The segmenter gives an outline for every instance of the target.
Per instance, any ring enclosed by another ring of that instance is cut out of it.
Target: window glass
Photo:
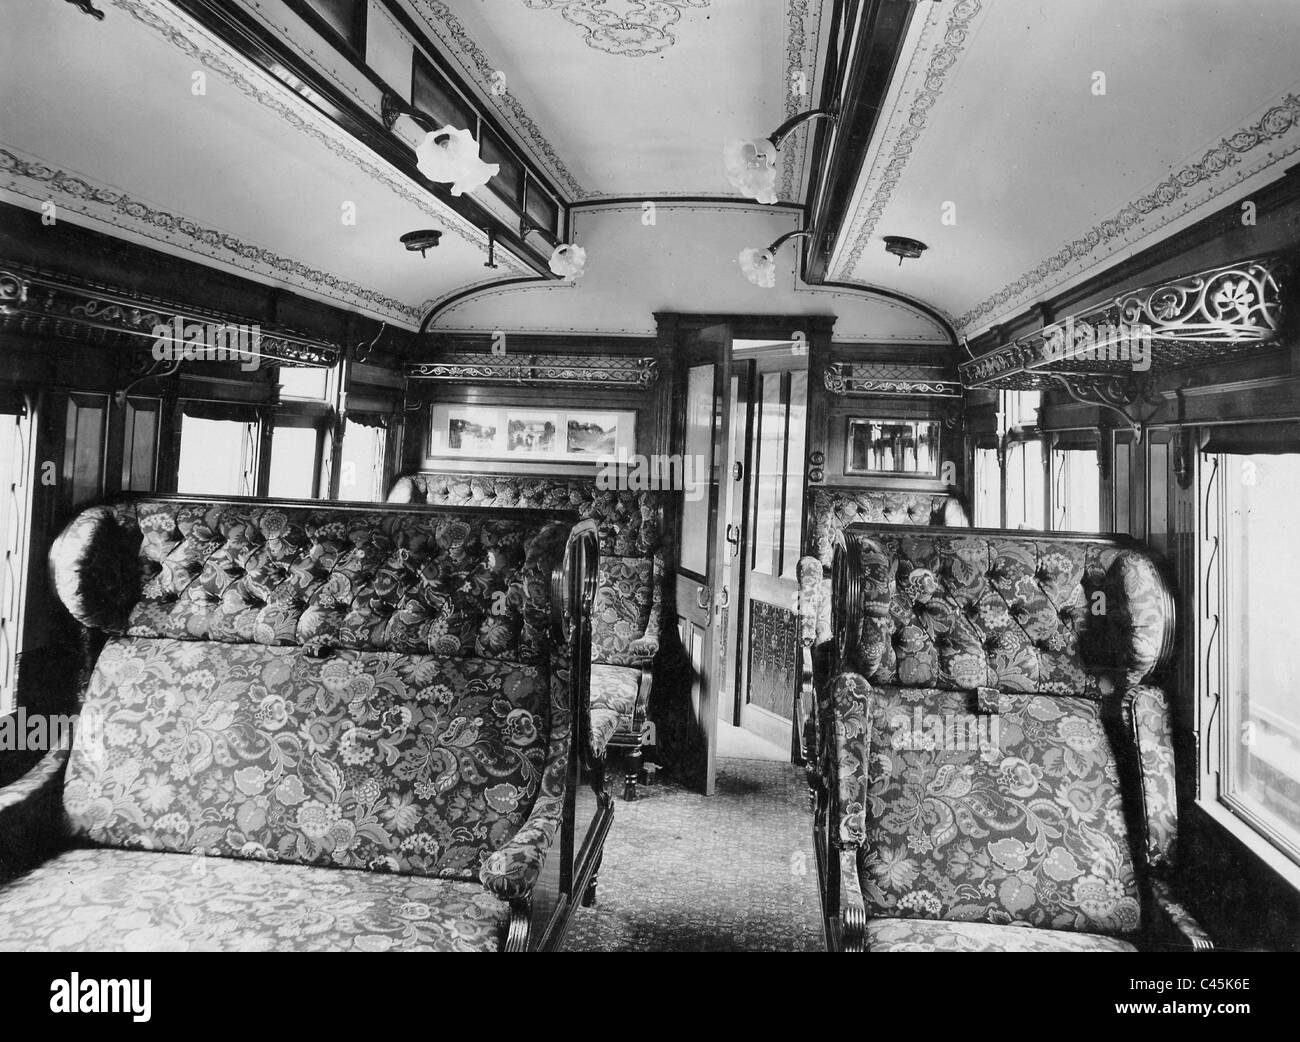
[[[16,413],[0,412],[0,689],[0,714],[11,711],[15,705],[16,666],[19,649],[27,544],[27,525],[30,506],[31,465],[30,454],[30,423],[27,417]]]
[[[523,168],[519,162],[490,130],[484,127],[480,139],[480,155],[483,162],[490,164],[495,163],[500,165],[500,171],[488,181],[488,186],[513,207],[518,210],[522,198]]]
[[[684,454],[692,461],[692,482],[683,495],[681,527],[681,566],[699,576],[707,573],[710,486],[717,483],[718,475],[713,472],[713,425],[715,409],[714,382],[714,365],[708,364],[691,367],[688,376]]]
[[[974,453],[974,523],[977,527],[1002,528],[1001,503],[1001,475],[998,450],[994,448],[975,448]]]
[[[250,495],[254,493],[256,449],[256,424],[238,420],[220,420],[184,415],[182,419],[180,453],[177,477],[177,491],[181,493],[219,495]]]
[[[383,474],[386,431],[382,428],[347,422],[344,432],[340,466],[339,499],[344,500],[354,500],[375,502],[383,500]]]
[[[753,570],[775,575],[781,537],[782,497],[785,457],[786,415],[781,393],[784,374],[779,372],[759,374],[759,410],[754,433],[755,447],[752,457],[757,461],[754,486]]]
[[[281,398],[321,401],[326,398],[328,391],[328,381],[330,370],[325,368],[280,366],[277,376]]]
[[[1093,449],[1056,449],[1051,452],[1052,474],[1052,529],[1060,531],[1100,532],[1100,470],[1097,450]]]
[[[1300,555],[1295,550],[1300,533],[1295,506],[1296,489],[1300,487],[1300,454],[1270,455],[1219,455],[1217,479],[1222,490],[1220,519],[1222,567],[1224,658],[1228,714],[1226,779],[1221,779],[1223,796],[1275,843],[1300,861],[1300,642],[1296,638],[1295,596],[1300,586]]]
[[[415,108],[429,116],[440,126],[449,125],[456,129],[468,130],[477,135],[478,120],[475,111],[443,78],[426,59],[417,54],[414,67],[412,104]]]
[[[271,442],[271,460],[268,484],[268,495],[283,498],[308,499],[315,498],[319,465],[318,454],[319,437],[316,428],[310,427],[276,425]]]
[[[783,578],[797,578],[797,563],[801,553],[803,501],[803,484],[806,448],[806,431],[807,371],[791,373],[789,387],[788,438],[785,473],[784,555],[781,568]]]
[[[365,0],[309,0],[309,4],[330,26],[338,34],[352,46],[360,50],[363,43]]]
[[[1015,529],[1041,529],[1044,524],[1044,498],[1045,484],[1041,443],[1035,439],[1009,442],[1006,449],[1006,515],[1004,527]]]
[[[530,178],[527,190],[527,215],[538,225],[553,236],[558,234],[559,208],[556,202]]]

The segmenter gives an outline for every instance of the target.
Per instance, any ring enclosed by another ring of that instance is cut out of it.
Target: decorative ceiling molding
[[[171,5],[155,0],[110,0],[115,5],[196,62],[218,74],[244,95],[279,116],[287,125],[310,138],[366,175],[370,179],[439,222],[488,257],[487,234],[450,208],[442,206],[435,197],[398,172],[307,103]],[[505,250],[496,251],[500,266],[517,275],[531,274],[531,270]]]
[[[662,52],[675,44],[677,39],[668,29],[680,21],[684,8],[700,9],[708,7],[712,0],[623,0],[631,10],[621,13],[609,9],[610,0],[522,0],[525,6],[534,9],[558,9],[565,20],[583,30],[585,44],[592,49],[623,57],[642,57]]]
[[[1300,96],[1288,94],[1269,106],[1258,119],[1209,146],[1199,159],[1186,164],[1018,278],[955,319],[960,332],[968,332],[977,321],[986,326],[1008,311],[1018,310],[1066,281],[1113,256],[1118,250],[1148,236],[1175,219],[1212,201],[1215,197],[1300,150]],[[1272,142],[1275,146],[1253,155]],[[1169,209],[1178,203],[1183,204],[1173,213]]]
[[[588,199],[589,193],[569,169],[540,128],[512,92],[494,93],[491,88],[500,66],[492,61],[477,42],[471,37],[461,21],[442,0],[412,0],[411,6],[436,40],[442,44],[447,55],[455,60],[480,89],[484,101],[490,102],[516,133],[520,142],[528,147],[535,161],[549,172],[574,200]]]
[[[423,313],[418,308],[254,244],[250,244],[230,234],[166,210],[75,173],[58,168],[40,159],[0,146],[0,187],[37,205],[47,202],[118,230],[129,232],[157,243],[177,247],[255,275],[307,289],[336,303],[342,302],[391,320],[417,324]]]
[[[853,274],[899,182],[948,76],[973,34],[975,20],[983,8],[981,0],[959,0],[949,11],[946,5],[935,3],[928,5],[927,20],[911,58],[890,118],[886,125],[870,171],[859,194],[858,208],[845,239],[849,247],[837,251],[837,261],[831,270],[832,281],[855,282]],[[869,201],[863,212],[860,206]]]
[[[824,0],[787,0],[785,11],[785,47],[786,83],[784,120],[816,106],[821,64],[818,60],[818,50],[821,33],[821,23]],[[808,145],[812,135],[809,128],[802,133],[794,134],[785,142],[782,162],[780,199],[797,202],[798,190],[802,183],[806,164]],[[794,87],[798,76],[804,88],[802,92],[795,91]]]

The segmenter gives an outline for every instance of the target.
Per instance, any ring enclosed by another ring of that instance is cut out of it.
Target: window
[[[426,58],[417,54],[414,62],[412,92],[412,103],[415,108],[431,117],[440,126],[449,125],[456,129],[469,130],[477,136],[478,120],[475,111],[446,81]]]
[[[1001,528],[1002,516],[1001,491],[1001,471],[998,447],[976,447],[974,451],[974,525],[981,527]]]
[[[1006,515],[1003,528],[1042,529],[1044,522],[1044,481],[1042,445],[1036,437],[1022,438],[1018,437],[1007,442],[1005,453],[1006,466],[1005,489]]]
[[[366,20],[367,14],[367,0],[308,0],[308,5],[330,29],[352,48],[360,53],[364,50]]]
[[[526,210],[528,217],[548,235],[554,239],[558,234],[559,214],[559,206],[552,197],[538,186],[536,182],[530,177],[527,185]]]
[[[12,711],[15,706],[15,689],[17,656],[20,650],[22,611],[26,578],[27,539],[32,471],[31,448],[31,427],[28,403],[18,396],[0,397],[0,701],[0,714]]]
[[[1051,529],[1057,531],[1100,532],[1100,470],[1097,448],[1055,447],[1051,452]]]
[[[271,442],[271,457],[268,481],[268,495],[273,497],[299,499],[316,498],[318,476],[320,468],[320,433],[316,427],[276,423]]]
[[[255,491],[257,432],[258,424],[250,420],[209,418],[185,413],[182,418],[180,454],[177,478],[177,491],[181,493],[252,496]]]
[[[324,401],[328,395],[330,370],[326,368],[281,366],[277,373],[281,399]]]
[[[349,420],[344,429],[340,467],[339,496],[340,500],[353,500],[377,502],[384,498],[384,460],[386,444],[386,430],[382,427],[362,424]]]
[[[500,165],[500,171],[488,181],[488,186],[517,211],[521,206],[523,186],[523,168],[521,164],[493,132],[483,126],[480,138],[480,155],[483,162],[490,164],[495,163]]]
[[[1300,646],[1295,633],[1295,598],[1300,586],[1300,554],[1295,553],[1300,527],[1296,522],[1295,491],[1300,485],[1300,451],[1281,454],[1218,453],[1209,457],[1209,508],[1206,519],[1213,525],[1217,514],[1217,546],[1204,596],[1210,598],[1207,615],[1218,615],[1218,648],[1210,643],[1210,692],[1219,691],[1223,716],[1218,796],[1231,810],[1295,860],[1300,861]]]

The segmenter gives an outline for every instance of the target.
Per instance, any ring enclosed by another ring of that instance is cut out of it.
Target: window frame
[[[1300,889],[1300,835],[1294,838],[1281,834],[1276,826],[1231,791],[1236,761],[1234,690],[1235,659],[1231,640],[1235,622],[1231,589],[1232,562],[1227,544],[1228,512],[1224,457],[1243,454],[1220,452],[1196,453],[1195,473],[1199,525],[1196,602],[1195,645],[1198,649],[1195,676],[1198,746],[1205,748],[1199,759],[1196,805],[1295,888]]]
[[[36,465],[37,407],[33,396],[24,394],[21,411],[0,411],[0,423],[13,418],[21,448],[11,475],[11,488],[0,489],[0,495],[9,500],[5,507],[15,507],[4,530],[4,543],[0,548],[0,567],[6,570],[6,581],[0,589],[0,716],[13,712],[18,706],[17,676],[19,658],[23,651],[31,560],[31,528]],[[16,558],[16,568],[9,565]],[[16,496],[19,489],[26,491]]]

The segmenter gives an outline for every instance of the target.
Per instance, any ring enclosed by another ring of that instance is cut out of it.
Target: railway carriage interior
[[[0,951],[376,951],[1293,952],[1300,949],[1300,526],[1300,8],[1293,0],[1024,3],[1013,0],[0,0]]]

